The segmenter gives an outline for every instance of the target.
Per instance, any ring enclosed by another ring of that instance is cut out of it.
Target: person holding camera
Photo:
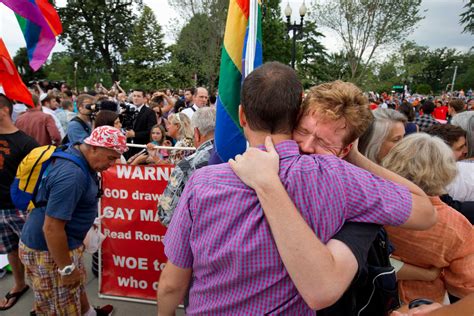
[[[66,139],[63,140],[63,143],[71,143],[80,142],[89,136],[91,132],[92,122],[91,117],[92,111],[92,107],[94,104],[94,97],[90,95],[86,94],[80,94],[77,98],[78,115],[69,122]]]
[[[142,144],[147,144],[149,141],[149,137],[150,131],[155,124],[157,124],[157,121],[155,112],[145,105],[145,92],[139,89],[135,89],[132,94],[133,102],[137,109],[136,110],[137,114],[134,120],[132,129],[129,129],[126,131],[127,143]],[[138,148],[131,148],[128,153],[128,158],[129,158],[141,150]]]

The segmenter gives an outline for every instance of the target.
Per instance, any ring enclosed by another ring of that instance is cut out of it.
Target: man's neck
[[[0,122],[0,134],[11,134],[17,131],[18,131],[18,129],[13,123],[11,120],[8,120]]]
[[[248,132],[246,136],[248,141],[250,145],[250,147],[256,147],[260,145],[264,145],[266,136],[271,136],[274,145],[276,145],[284,141],[290,140],[292,139],[291,134],[272,134],[264,132]]]
[[[83,121],[89,123],[91,122],[90,116],[88,115],[82,114],[80,113],[76,116],[79,118]]]

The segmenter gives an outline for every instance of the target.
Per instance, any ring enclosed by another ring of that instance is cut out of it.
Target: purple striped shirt
[[[282,262],[255,192],[239,180],[227,163],[198,169],[187,183],[164,240],[165,252],[169,260],[180,268],[193,268],[193,282],[190,291],[188,314],[230,314],[239,315],[272,314],[311,315],[316,314],[305,303],[292,282]],[[280,177],[288,193],[306,221],[323,242],[327,242],[341,227],[345,221],[364,222],[393,225],[400,225],[408,219],[411,211],[411,194],[406,188],[382,179],[333,156],[327,155],[300,155],[297,144],[293,141],[285,141],[275,146],[280,157]]]

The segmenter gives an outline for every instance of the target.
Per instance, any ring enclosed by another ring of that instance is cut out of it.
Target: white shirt
[[[62,140],[65,136],[66,135],[61,123],[57,117],[56,116],[54,111],[44,106],[42,106],[42,111],[47,114],[52,116],[55,122],[55,124],[60,134]]]
[[[143,105],[137,106],[135,105],[137,113],[138,112],[140,112],[142,108],[145,104],[141,104]]]
[[[192,105],[194,106],[185,109],[180,112],[188,116],[190,120],[191,118],[192,120],[192,116],[195,114],[193,113],[199,109],[199,107],[195,104]]]
[[[446,189],[449,195],[455,200],[463,202],[466,201],[474,201],[474,162],[468,162],[460,161],[456,163],[458,171],[457,175],[453,182],[448,185]]]

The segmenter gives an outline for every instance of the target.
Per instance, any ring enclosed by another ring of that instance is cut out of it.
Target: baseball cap
[[[118,153],[122,154],[128,150],[126,143],[126,138],[124,134],[118,129],[114,127],[110,126],[101,126],[96,128],[92,131],[91,135],[84,140],[84,143],[93,146],[105,148],[114,150]]]
[[[40,99],[40,103],[41,102],[48,97],[48,94],[46,93],[42,93],[39,98]]]

